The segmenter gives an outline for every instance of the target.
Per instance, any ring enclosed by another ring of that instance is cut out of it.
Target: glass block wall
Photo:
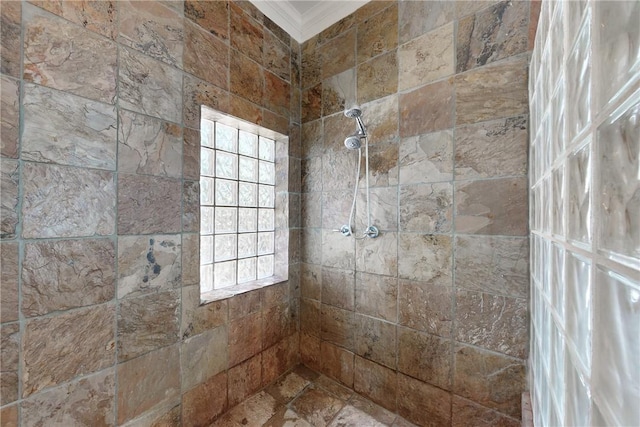
[[[640,265],[640,1],[543,1],[531,62],[529,87],[531,119],[530,149],[531,245],[531,324],[530,383],[535,426],[640,425]]]
[[[201,125],[200,185],[201,223],[200,263],[201,293],[274,276],[275,229],[275,141],[257,134],[203,118]]]

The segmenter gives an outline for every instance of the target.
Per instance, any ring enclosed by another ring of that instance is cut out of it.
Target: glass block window
[[[201,125],[201,168],[200,175],[201,197],[200,267],[201,279],[201,293],[274,276],[275,263],[275,140],[212,120],[203,119]]]

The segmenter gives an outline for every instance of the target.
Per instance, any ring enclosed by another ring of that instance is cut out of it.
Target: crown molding
[[[370,0],[331,0],[317,1],[315,5],[303,15],[286,0],[251,0],[252,3],[263,13],[282,28],[293,38],[300,43],[304,42],[336,22],[354,12]]]

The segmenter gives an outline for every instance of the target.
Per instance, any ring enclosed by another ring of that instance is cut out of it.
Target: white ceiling
[[[286,31],[295,39],[301,43],[307,40],[346,16],[352,13],[370,0],[251,0],[254,5],[267,16]]]

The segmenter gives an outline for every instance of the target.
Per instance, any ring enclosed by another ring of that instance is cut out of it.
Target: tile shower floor
[[[241,426],[256,427],[260,426],[277,427],[295,427],[320,426],[343,427],[351,426],[358,427],[415,427],[414,425],[332,380],[303,366],[298,366],[275,383],[241,403],[212,424],[212,427]]]

